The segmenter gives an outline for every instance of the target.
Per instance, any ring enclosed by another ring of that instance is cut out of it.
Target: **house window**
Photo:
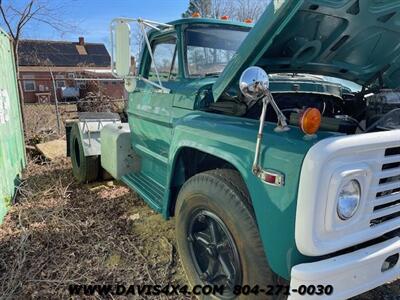
[[[61,88],[66,86],[65,79],[64,81],[65,77],[66,76],[58,74],[54,76],[56,80],[55,79],[56,86],[57,88]]]
[[[32,92],[36,91],[36,83],[34,79],[35,78],[34,75],[29,75],[30,74],[26,75],[22,75],[23,81],[23,87],[25,92]]]
[[[69,79],[74,79],[75,77],[75,73],[68,73],[68,75],[67,75]]]
[[[59,88],[65,87],[65,80],[56,80],[56,87]]]
[[[36,84],[34,80],[24,80],[23,83],[24,91],[27,92],[32,92],[36,91]]]
[[[77,80],[76,83],[78,88],[81,89],[86,89],[86,82],[82,80]]]

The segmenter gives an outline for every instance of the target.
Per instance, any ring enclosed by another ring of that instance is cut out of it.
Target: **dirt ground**
[[[73,179],[69,161],[62,160],[52,163],[38,164],[31,162],[28,167],[17,204],[12,207],[0,229],[0,298],[10,299],[33,298],[37,299],[50,298],[69,298],[68,284],[99,284],[103,283],[150,284],[184,283],[184,279],[175,248],[174,239],[173,221],[165,221],[150,209],[132,192],[127,188],[114,182],[106,182],[93,185],[79,185]]]
[[[76,183],[72,175],[70,161],[64,158],[50,163],[35,155],[29,162],[16,204],[12,206],[4,222],[0,227],[0,299],[70,299],[68,284],[165,284],[170,283],[185,284],[186,282],[176,249],[174,235],[174,220],[166,221],[153,211],[133,192],[123,185],[113,181],[84,185]],[[29,145],[61,137],[65,133],[57,134],[54,107],[49,105],[33,105],[26,108],[27,140]],[[360,296],[355,299],[400,299],[400,285],[398,280]],[[77,107],[67,105],[61,107],[63,121],[74,116]],[[103,299],[98,294],[91,299]]]

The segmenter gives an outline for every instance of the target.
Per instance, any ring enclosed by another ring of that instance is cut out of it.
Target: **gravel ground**
[[[88,185],[77,184],[73,179],[68,159],[51,163],[31,162],[28,167],[17,204],[12,207],[4,223],[0,227],[0,299],[69,299],[68,284],[101,284],[106,283],[147,284],[186,283],[175,247],[173,220],[165,221],[150,209],[129,189],[115,182],[107,182]],[[374,290],[356,299],[400,299],[399,281]],[[91,299],[104,299],[97,295]]]

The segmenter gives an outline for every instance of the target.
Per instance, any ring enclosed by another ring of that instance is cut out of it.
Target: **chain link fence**
[[[122,119],[125,119],[125,110],[127,102],[124,92],[123,81],[113,78],[76,78],[60,79],[60,77],[54,76],[48,78],[44,77],[27,79],[23,77],[20,79],[24,95],[24,109],[25,131],[26,142],[29,146],[59,138],[63,138],[65,134],[65,121],[72,119],[77,118],[79,112],[112,112],[119,113]],[[70,93],[63,93],[63,88],[70,88],[79,88],[79,92]],[[43,87],[45,80],[47,80],[46,88]],[[84,87],[81,82],[85,83]]]

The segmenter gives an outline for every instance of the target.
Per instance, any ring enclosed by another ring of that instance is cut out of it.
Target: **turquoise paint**
[[[26,164],[24,141],[20,109],[14,60],[12,52],[11,43],[9,37],[0,28],[0,122],[0,223],[1,223],[11,203],[15,193],[16,186],[19,185],[19,179],[22,171]]]
[[[260,232],[266,255],[273,270],[285,278],[289,278],[290,270],[293,265],[310,260],[310,258],[301,255],[296,248],[294,237],[297,192],[302,162],[309,148],[320,140],[334,135],[330,133],[319,133],[315,139],[306,139],[297,127],[291,127],[291,131],[278,134],[273,131],[275,124],[267,124],[263,141],[261,156],[262,167],[277,170],[284,173],[286,182],[284,187],[276,187],[265,184],[252,174],[251,169],[253,160],[258,124],[257,120],[251,120],[235,117],[231,117],[201,112],[192,112],[181,119],[174,125],[174,134],[171,144],[168,175],[171,183],[176,158],[180,150],[186,147],[200,150],[225,160],[234,165],[241,174],[249,190],[255,211]],[[168,217],[168,210],[165,206],[163,210],[164,215]]]
[[[129,95],[129,122],[132,133],[132,147],[140,157],[141,173],[127,175],[123,179],[129,186],[137,191],[151,207],[168,218],[171,198],[170,191],[174,181],[180,181],[175,177],[176,162],[181,150],[187,148],[197,149],[225,160],[235,166],[242,176],[250,193],[267,259],[275,272],[285,278],[289,279],[291,267],[297,264],[320,259],[302,256],[297,249],[294,236],[297,194],[302,162],[309,149],[318,141],[337,134],[326,132],[319,132],[315,138],[306,139],[297,127],[292,127],[289,132],[275,133],[273,124],[266,124],[261,151],[261,167],[281,171],[285,176],[285,186],[279,187],[266,185],[251,173],[259,121],[235,117],[213,114],[200,111],[209,99],[215,100],[226,88],[234,86],[235,81],[245,67],[262,60],[262,56],[272,43],[272,37],[285,29],[300,8],[312,1],[281,1],[281,8],[269,7],[257,25],[219,78],[188,78],[185,71],[184,38],[184,29],[194,23],[248,26],[240,23],[206,19],[186,19],[173,22],[174,28],[166,31],[149,33],[150,42],[167,34],[175,34],[178,39],[178,50],[179,70],[177,79],[162,82],[165,87],[171,89],[171,93],[164,94],[140,80],[137,90]],[[299,85],[300,91],[327,93],[340,96],[340,88],[319,80],[304,80]],[[292,90],[293,80],[284,81],[271,78],[271,90],[275,92]],[[150,63],[148,51],[143,51],[139,74],[145,77]]]

